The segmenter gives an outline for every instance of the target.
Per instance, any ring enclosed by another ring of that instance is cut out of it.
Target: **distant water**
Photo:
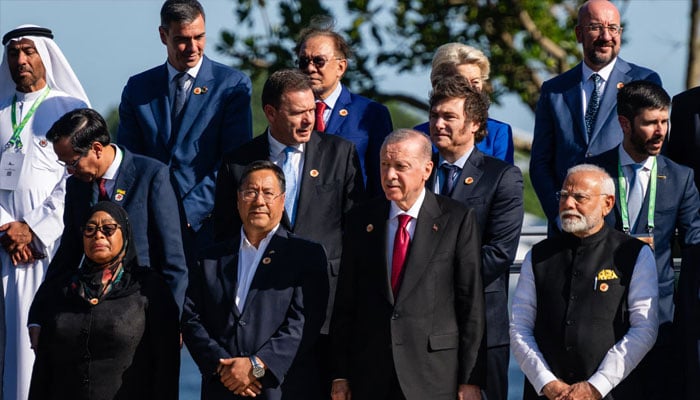
[[[180,400],[196,400],[200,398],[200,392],[201,376],[197,367],[186,348],[182,348],[180,384]],[[511,355],[509,367],[509,400],[518,400],[522,398],[522,390],[524,377],[517,364]],[[509,286],[511,299],[517,282],[518,274],[511,274]]]

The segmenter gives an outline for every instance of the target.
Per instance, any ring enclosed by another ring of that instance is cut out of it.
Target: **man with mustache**
[[[578,23],[575,29],[577,41],[582,44],[584,60],[570,70],[544,83],[536,111],[530,168],[534,188],[552,229],[556,221],[558,206],[554,193],[560,188],[568,168],[618,145],[622,139],[622,132],[615,118],[616,92],[628,82],[635,80],[647,80],[662,85],[659,76],[653,71],[627,62],[618,57],[622,40],[622,30],[619,12],[613,3],[606,0],[589,0],[579,8]]]
[[[525,383],[523,399],[528,400],[544,396],[549,400],[628,399],[644,399],[644,392],[636,366],[653,345],[657,332],[657,309],[658,289],[653,254],[649,246],[606,225],[604,219],[615,205],[615,188],[612,178],[602,169],[589,163],[570,168],[561,190],[557,194],[563,233],[536,244],[525,258],[513,299],[510,335],[513,354],[529,381]]]
[[[671,357],[674,281],[671,250],[675,232],[678,232],[678,243],[682,248],[700,243],[700,197],[694,183],[694,174],[691,168],[682,166],[659,154],[668,130],[670,97],[660,86],[646,81],[636,81],[628,84],[617,93],[617,110],[619,123],[624,135],[621,145],[598,156],[590,159],[591,163],[599,165],[614,177],[619,200],[618,205],[606,218],[606,224],[650,243],[654,249],[658,273],[659,295],[659,333],[656,345],[639,367],[647,374],[643,383],[649,385],[646,392],[654,399],[668,399],[671,366]]]

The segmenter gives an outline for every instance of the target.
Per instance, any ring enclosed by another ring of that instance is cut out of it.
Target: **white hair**
[[[615,195],[615,188],[613,180],[609,174],[602,168],[598,166],[591,164],[587,164],[583,163],[572,167],[567,170],[566,178],[573,174],[583,172],[589,172],[596,173],[600,175],[600,180],[601,194],[610,195]]]

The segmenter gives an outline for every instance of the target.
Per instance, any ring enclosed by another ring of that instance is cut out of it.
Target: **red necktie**
[[[325,125],[323,116],[324,112],[325,111],[327,106],[323,101],[318,101],[320,102],[316,102],[315,121],[315,130],[319,132],[324,132],[325,130]]]
[[[105,183],[106,185],[106,179],[102,178],[97,178],[99,179],[98,186],[99,192],[98,201],[109,201],[109,197],[107,193]]]
[[[405,214],[400,214],[398,218],[399,223],[396,231],[393,248],[391,278],[391,283],[393,294],[395,299],[397,296],[401,281],[403,268],[404,266],[410,242],[410,236],[406,227],[412,216]]]

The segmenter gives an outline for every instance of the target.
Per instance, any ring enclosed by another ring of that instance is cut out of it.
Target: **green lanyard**
[[[626,233],[630,233],[630,225],[626,193],[626,182],[620,161],[618,159],[618,180],[621,215],[623,226],[623,231]],[[654,228],[654,219],[657,183],[657,166],[656,159],[654,156],[649,183],[649,201],[647,223],[647,229],[650,234]]]
[[[14,96],[11,111],[11,117],[13,132],[12,136],[5,146],[5,150],[11,147],[15,147],[16,150],[21,150],[23,146],[21,141],[20,134],[26,124],[33,115],[36,110],[49,93],[50,89],[48,86],[44,92],[34,103],[19,125],[17,125],[16,118],[16,105],[17,99],[16,95]]]

